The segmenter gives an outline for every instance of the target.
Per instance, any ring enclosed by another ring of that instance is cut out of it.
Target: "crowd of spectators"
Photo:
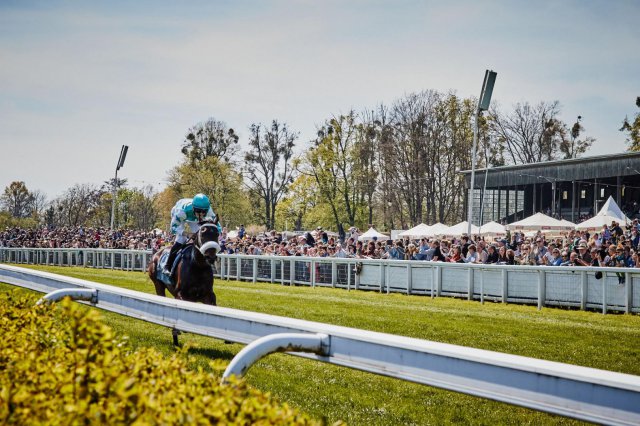
[[[0,234],[0,247],[52,248],[91,248],[151,250],[155,251],[165,243],[165,236],[162,232],[156,231],[149,232],[124,229],[112,231],[108,228],[100,227],[96,228],[74,227],[68,227],[34,229],[6,228]]]
[[[527,236],[518,232],[490,241],[482,237],[465,235],[450,239],[433,238],[385,240],[374,239],[366,241],[359,241],[360,231],[352,226],[342,237],[329,233],[318,227],[315,231],[296,234],[272,231],[258,235],[249,235],[243,228],[233,237],[225,227],[220,237],[222,252],[228,254],[325,257],[369,259],[384,259],[515,265],[640,267],[640,226],[637,218],[625,227],[615,222],[609,226],[605,225],[599,232],[571,231],[560,236],[550,237],[541,232],[533,236]],[[88,248],[158,250],[167,242],[166,235],[158,230],[147,232],[124,229],[113,231],[107,228],[64,227],[52,229],[36,229],[6,228],[0,235],[0,247],[55,248]]]
[[[528,237],[518,231],[505,238],[488,241],[480,237],[471,237],[464,235],[459,238],[447,239],[434,238],[383,240],[358,241],[358,229],[351,228],[342,242],[336,237],[331,236],[320,228],[289,239],[274,231],[258,236],[245,235],[232,239],[227,239],[224,231],[221,239],[223,251],[228,254],[328,257],[347,258],[413,260],[468,263],[518,265],[640,267],[638,255],[640,240],[640,226],[635,218],[630,225],[624,227],[614,221],[610,226],[605,225],[599,232],[571,231],[557,237],[549,237],[541,232]]]

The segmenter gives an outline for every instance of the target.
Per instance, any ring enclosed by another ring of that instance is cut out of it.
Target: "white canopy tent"
[[[479,230],[479,234],[483,236],[506,236],[507,232],[505,226],[502,225],[494,221],[491,221],[481,226]]]
[[[507,225],[505,229],[520,231],[535,231],[539,230],[556,231],[568,231],[574,229],[573,227],[542,213],[537,213],[524,219]]]
[[[408,230],[402,232],[398,234],[399,237],[420,238],[432,236],[430,232],[431,227],[423,223],[422,223]]]
[[[445,235],[445,234],[449,228],[449,227],[439,222],[438,222],[433,225],[429,226],[429,231],[428,229],[429,234],[426,236],[432,237],[434,236]]]
[[[631,221],[621,210],[611,196],[610,196],[601,209],[595,216],[583,222],[576,225],[575,228],[579,230],[601,230],[605,224],[610,226],[613,220],[614,221],[625,224]]]
[[[565,219],[561,219],[560,222],[573,229],[575,229],[576,224],[572,222]]]
[[[363,234],[358,237],[358,240],[363,241],[371,240],[375,237],[379,240],[387,240],[389,237],[386,235],[379,232],[372,227],[367,231]]]
[[[442,234],[446,236],[460,236],[468,233],[468,221],[463,221],[446,229]],[[478,227],[472,224],[471,227],[471,234],[478,234],[480,230]]]

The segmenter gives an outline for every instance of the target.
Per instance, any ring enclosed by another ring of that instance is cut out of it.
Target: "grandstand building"
[[[493,220],[504,223],[510,223],[538,212],[569,220],[575,223],[597,212],[610,195],[629,217],[638,216],[640,207],[640,151],[600,156],[480,169],[476,169],[472,222],[478,224]],[[466,181],[467,192],[470,186],[471,170],[461,171]],[[468,193],[464,202],[468,202]]]

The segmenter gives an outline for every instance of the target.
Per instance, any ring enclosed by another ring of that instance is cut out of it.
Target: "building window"
[[[586,190],[581,190],[581,199],[585,199],[586,197]]]
[[[562,194],[562,198],[563,200],[567,200],[568,198],[568,191],[563,191]]]
[[[600,191],[600,197],[603,198],[604,198],[605,194],[605,188],[601,188]]]

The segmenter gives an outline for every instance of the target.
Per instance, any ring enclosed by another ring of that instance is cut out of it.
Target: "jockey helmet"
[[[194,197],[192,203],[194,211],[204,211],[205,213],[209,210],[210,206],[210,202],[208,197],[205,195],[201,193],[194,195]]]

